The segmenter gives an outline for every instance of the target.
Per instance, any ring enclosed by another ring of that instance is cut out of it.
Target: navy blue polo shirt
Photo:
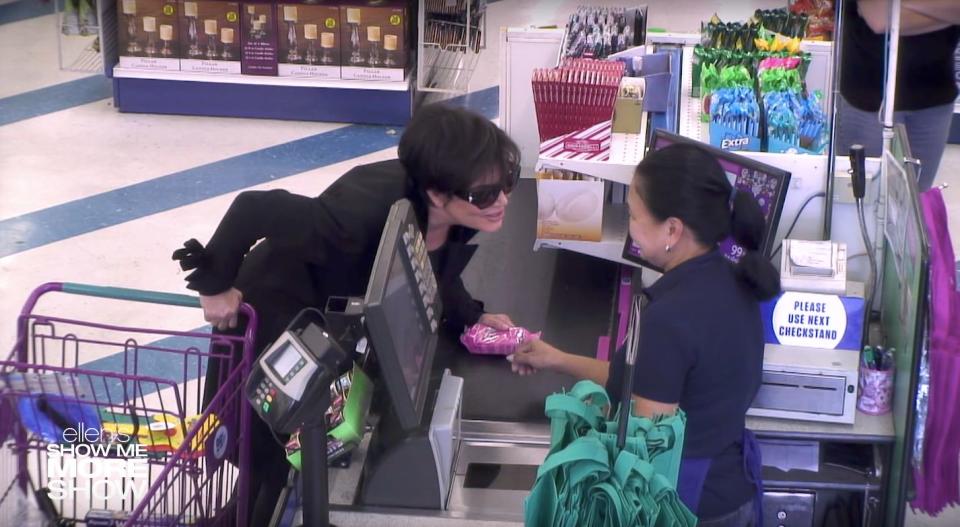
[[[712,518],[732,511],[753,498],[755,490],[743,471],[742,438],[746,413],[761,383],[764,342],[759,302],[737,277],[734,267],[718,250],[689,260],[666,273],[652,286],[643,291],[649,301],[642,312],[640,343],[635,370],[633,393],[644,398],[665,403],[677,403],[687,416],[687,421],[683,457],[714,458],[706,480],[697,514],[702,518]],[[611,364],[607,390],[614,399],[619,397],[624,371],[624,354],[621,348]]]

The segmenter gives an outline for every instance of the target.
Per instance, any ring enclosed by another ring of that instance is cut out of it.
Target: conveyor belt
[[[488,312],[509,314],[516,323],[535,331],[542,330],[544,339],[562,349],[589,356],[595,355],[598,337],[607,334],[617,271],[615,264],[587,256],[563,251],[532,251],[536,233],[536,186],[533,180],[524,180],[511,196],[504,228],[496,233],[479,235],[476,240],[480,248],[464,275],[465,284],[475,297],[484,301]],[[546,396],[572,384],[575,379],[562,375],[543,372],[533,376],[521,377],[511,373],[509,363],[500,357],[473,356],[461,350],[446,357],[453,372],[465,378],[463,419],[530,422],[545,421],[543,407]]]

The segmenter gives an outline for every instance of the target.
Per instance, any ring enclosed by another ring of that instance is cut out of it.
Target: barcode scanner
[[[865,169],[865,151],[863,145],[855,144],[850,147],[849,153],[850,167],[850,172],[852,179],[852,185],[854,197],[859,200],[865,197],[866,174]]]

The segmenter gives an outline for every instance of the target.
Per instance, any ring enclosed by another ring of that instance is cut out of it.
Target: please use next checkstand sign
[[[862,336],[864,305],[863,298],[800,292],[786,292],[762,305],[766,342],[772,344],[828,349],[842,349],[859,350]]]

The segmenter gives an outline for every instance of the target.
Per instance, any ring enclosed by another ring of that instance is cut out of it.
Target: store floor
[[[110,83],[98,75],[62,72],[58,67],[56,23],[50,5],[36,0],[0,0],[0,347],[13,347],[16,316],[31,289],[46,281],[69,281],[167,291],[183,291],[183,274],[170,259],[170,253],[189,237],[207,240],[235,194],[241,190],[281,188],[310,195],[318,194],[352,166],[395,156],[395,146],[379,150],[350,140],[353,125],[297,122],[120,114],[111,106]],[[579,0],[503,0],[490,3],[488,46],[470,89],[484,93],[482,110],[496,116],[494,91],[498,81],[498,27],[559,24],[575,5],[615,3]],[[52,298],[39,306],[45,312],[67,316],[92,314],[100,320],[123,324],[189,329],[205,326],[199,313],[188,310],[167,311],[73,298]],[[780,7],[783,0],[718,3],[693,0],[650,0],[650,26],[692,32],[717,9],[723,19],[744,19],[757,7]],[[950,146],[940,170],[939,180],[953,185],[946,193],[955,243],[960,254],[960,147]],[[503,298],[503,282],[467,278],[477,295]],[[480,259],[471,266],[470,275],[512,272],[504,262]],[[538,315],[518,302],[492,306],[519,312],[520,321],[535,325]],[[933,521],[915,517],[910,525],[960,525],[960,513]],[[389,128],[373,128],[389,140],[381,144],[395,144],[396,136]],[[527,251],[529,246],[511,242],[510,250]],[[570,264],[575,272],[578,258],[570,258]]]

